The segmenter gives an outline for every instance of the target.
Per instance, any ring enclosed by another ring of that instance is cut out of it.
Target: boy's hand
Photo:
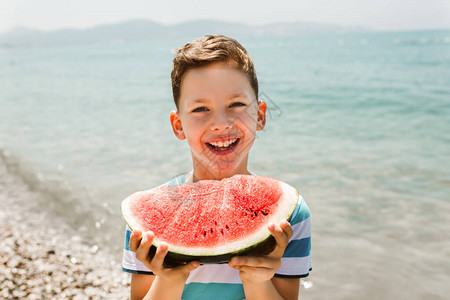
[[[161,243],[153,257],[154,258],[150,258],[149,251],[155,237],[154,233],[150,231],[142,233],[140,230],[134,230],[131,235],[129,245],[130,249],[135,252],[136,258],[140,261],[162,280],[173,281],[181,281],[185,282],[190,272],[198,267],[200,263],[195,261],[173,268],[165,268],[163,265],[164,259],[168,251],[168,245],[165,243]]]
[[[292,237],[293,233],[290,223],[286,221],[282,221],[279,225],[271,224],[267,227],[277,242],[275,249],[267,255],[263,256],[247,256],[233,257],[229,262],[229,266],[238,270],[241,278],[242,282],[251,282],[253,283],[266,281],[270,280],[281,266],[281,259],[288,244],[290,238]]]

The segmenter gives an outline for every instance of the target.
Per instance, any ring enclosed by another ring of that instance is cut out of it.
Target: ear
[[[173,131],[175,135],[178,139],[182,140],[186,139],[186,137],[184,133],[182,125],[181,120],[179,117],[179,113],[174,110],[173,109],[170,113],[170,120]]]
[[[261,99],[258,103],[257,122],[257,126],[256,130],[259,131],[263,130],[265,126],[266,122],[266,112],[267,108],[266,103],[262,100]]]

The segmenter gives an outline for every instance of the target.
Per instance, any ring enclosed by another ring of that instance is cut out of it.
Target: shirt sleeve
[[[293,230],[293,235],[288,245],[282,258],[282,266],[276,272],[275,277],[294,278],[298,278],[307,277],[312,269],[311,258],[311,220],[309,208],[303,198],[299,194],[299,201],[289,221]]]
[[[136,258],[135,254],[129,247],[129,242],[131,234],[131,229],[130,229],[127,224],[125,234],[125,239],[123,255],[122,266],[122,270],[129,273],[145,274],[149,275],[153,275],[153,274],[150,269],[149,269],[141,262]]]

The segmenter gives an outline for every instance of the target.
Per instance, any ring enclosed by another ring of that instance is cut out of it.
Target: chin
[[[233,161],[234,162],[222,162],[218,163],[216,162],[215,164],[211,163],[211,171],[212,171],[219,174],[224,172],[229,173],[235,171],[240,170],[240,167],[238,163]]]
[[[209,174],[214,177],[222,177],[225,172],[225,176],[229,176],[229,174],[234,174],[241,173],[247,170],[246,160],[239,156],[231,154],[233,155],[226,155],[219,157],[208,157],[203,155],[201,156],[197,156],[196,159],[193,157],[194,161],[196,161],[195,165]]]

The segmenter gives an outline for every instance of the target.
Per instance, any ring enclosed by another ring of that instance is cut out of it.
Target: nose
[[[212,116],[211,125],[211,130],[218,132],[226,131],[232,127],[233,121],[229,115],[225,112],[218,112]]]

